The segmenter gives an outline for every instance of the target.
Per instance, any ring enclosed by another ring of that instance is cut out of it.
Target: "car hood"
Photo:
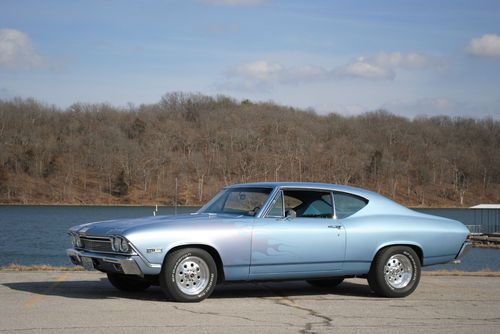
[[[235,218],[235,215],[205,214],[184,214],[186,215],[166,216],[157,216],[129,219],[124,219],[95,222],[80,225],[70,228],[70,232],[75,232],[82,235],[95,236],[118,235],[123,235],[141,229],[148,229],[148,227],[167,226],[186,226],[186,224],[196,224],[213,223],[225,218]]]

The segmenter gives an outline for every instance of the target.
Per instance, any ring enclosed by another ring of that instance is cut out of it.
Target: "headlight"
[[[123,239],[121,239],[120,250],[121,252],[125,252],[125,253],[129,251],[129,248],[127,240]]]
[[[112,247],[113,251],[117,251],[116,252],[120,251],[121,238],[117,237],[113,237],[112,240]]]
[[[76,238],[74,234],[70,234],[70,240],[73,247],[77,246],[76,245]]]
[[[110,238],[111,240],[112,251],[117,252],[128,253],[130,249],[128,242],[125,238],[118,236],[114,236]]]
[[[83,247],[83,244],[79,236],[80,235],[75,235],[75,241],[76,247],[80,248]]]

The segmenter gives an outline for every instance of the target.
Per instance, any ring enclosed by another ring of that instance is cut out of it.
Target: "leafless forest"
[[[380,192],[404,204],[414,206],[467,206],[480,203],[500,203],[500,122],[496,120],[441,117],[407,119],[382,111],[349,117],[333,114],[321,116],[307,110],[301,110],[268,103],[239,102],[227,97],[210,97],[194,94],[171,93],[166,95],[156,104],[119,108],[104,104],[75,104],[64,110],[29,99],[0,100],[0,202],[7,203],[141,204],[196,205],[206,201],[226,184],[254,181],[313,181],[360,186]]]

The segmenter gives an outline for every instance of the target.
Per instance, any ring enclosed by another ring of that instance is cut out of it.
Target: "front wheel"
[[[421,270],[420,261],[416,253],[412,248],[404,246],[393,246],[381,250],[375,257],[368,275],[368,282],[371,289],[378,295],[382,297],[389,297],[396,298],[408,296],[417,288],[420,278]]]
[[[116,288],[122,291],[133,292],[137,292],[142,291],[150,287],[151,284],[145,281],[141,277],[135,276],[125,275],[121,274],[109,273],[107,274],[109,282]]]
[[[210,254],[204,250],[196,248],[184,248],[173,252],[167,255],[160,276],[160,285],[163,292],[175,301],[184,302],[198,302],[208,297],[214,290],[217,280],[217,268],[215,262]]]

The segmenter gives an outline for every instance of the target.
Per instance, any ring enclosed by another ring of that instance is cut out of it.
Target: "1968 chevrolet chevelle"
[[[106,273],[112,285],[121,290],[130,291],[141,291],[153,284],[159,284],[166,295],[177,302],[201,301],[212,293],[216,284],[225,281],[241,281],[306,279],[310,284],[325,287],[333,287],[350,277],[366,277],[371,288],[378,296],[403,297],[412,293],[419,283],[421,267],[430,265],[455,261],[462,256],[470,246],[468,229],[460,222],[415,212],[373,192],[353,187],[313,183],[254,183],[228,186],[196,213],[177,216],[159,216],[127,220],[115,220],[85,224],[73,227],[69,232],[74,247],[66,251],[74,264],[82,265],[87,269],[96,269]]]

